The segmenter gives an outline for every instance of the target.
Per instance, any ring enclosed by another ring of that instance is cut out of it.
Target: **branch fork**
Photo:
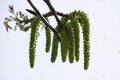
[[[32,0],[27,0],[30,5],[33,9],[34,11],[26,9],[26,10],[34,15],[39,17],[47,27],[49,27],[56,36],[59,41],[61,42],[61,39],[59,34],[57,30],[56,30],[49,24],[45,18],[46,17],[50,16],[54,16],[58,24],[58,26],[62,27],[60,20],[58,17],[58,15],[63,16],[67,16],[67,14],[64,14],[60,12],[57,12],[52,5],[50,1],[51,0],[42,0],[47,4],[48,8],[49,6],[50,12],[47,13],[42,15],[39,10],[35,7],[31,1]]]

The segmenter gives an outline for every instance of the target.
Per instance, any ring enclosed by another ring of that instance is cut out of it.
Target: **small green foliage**
[[[14,10],[13,5],[9,5],[9,11],[10,13],[14,14]]]
[[[17,12],[16,13],[12,4],[10,7],[9,5],[9,11],[11,14],[11,16],[5,18],[4,24],[6,28],[7,33],[8,31],[8,29],[14,29],[12,30],[16,31],[17,27],[21,28],[19,29],[25,32],[29,30],[30,28],[30,24],[29,26],[27,25],[32,23],[30,22],[34,19],[32,18],[28,19],[28,16],[27,16],[23,13],[21,11]],[[12,28],[8,23],[10,22],[15,22],[15,24],[14,28]]]
[[[4,21],[4,24],[6,28],[7,33],[8,31],[8,29],[12,29],[13,28],[9,26],[8,21]]]

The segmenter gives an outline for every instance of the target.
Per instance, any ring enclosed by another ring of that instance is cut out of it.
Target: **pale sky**
[[[0,11],[1,9],[0,16],[0,46],[1,44],[0,51],[0,80],[120,80],[120,36],[119,38],[120,30],[120,8],[120,1],[118,0],[75,0],[77,1],[71,0],[51,0],[52,3],[56,10],[62,12],[67,13],[71,12],[75,10],[80,10],[85,11],[88,15],[90,20],[91,38],[90,37],[91,42],[91,46],[90,55],[91,53],[90,65],[89,69],[87,71],[83,69],[83,48],[81,43],[81,49],[80,53],[81,57],[80,56],[81,60],[77,63],[70,64],[69,62],[63,63],[61,61],[60,55],[59,53],[58,58],[55,63],[51,63],[50,60],[50,53],[45,53],[45,37],[44,30],[40,31],[40,35],[38,41],[36,55],[35,65],[33,69],[32,70],[29,66],[29,55],[28,55],[30,31],[26,32],[19,31],[19,29],[15,32],[10,30],[7,34],[3,24],[4,18],[10,15],[8,11],[8,5],[9,5],[13,4],[16,11],[20,10],[24,12],[28,15],[30,14],[25,11],[26,8],[32,9],[29,5],[26,0],[1,0],[0,3]],[[43,14],[49,10],[46,5],[42,0],[34,0],[34,4],[40,9]],[[54,27],[56,25],[56,21],[55,23],[53,18],[51,23]]]

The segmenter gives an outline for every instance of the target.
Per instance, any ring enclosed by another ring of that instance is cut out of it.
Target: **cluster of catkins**
[[[57,39],[55,35],[53,33],[53,36],[52,36],[51,31],[47,26],[45,26],[46,38],[46,52],[49,52],[51,48],[51,62],[55,62],[58,54],[58,48],[60,44],[61,56],[62,63],[63,62],[65,62],[68,57],[70,63],[73,63],[75,59],[77,63],[79,61],[80,53],[80,31],[82,31],[83,38],[84,60],[84,69],[87,70],[89,66],[90,52],[90,27],[89,20],[87,16],[87,14],[82,11],[75,11],[71,13],[67,16],[62,17],[60,21],[61,21],[62,27],[58,26],[57,25],[55,29],[59,32],[61,38],[61,42]],[[41,21],[38,17],[35,17],[31,24],[31,31],[30,42],[29,53],[30,65],[32,69],[34,67],[35,53],[36,43],[38,35],[39,26]],[[54,37],[52,38],[50,37]],[[83,30],[80,30],[81,29]]]

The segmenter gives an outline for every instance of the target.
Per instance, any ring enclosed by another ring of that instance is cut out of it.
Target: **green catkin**
[[[50,51],[51,41],[51,32],[49,28],[45,26],[46,39],[46,48],[45,49],[47,53]]]
[[[32,21],[31,25],[31,29],[30,40],[29,52],[29,56],[30,66],[32,69],[34,66],[35,57],[36,47],[36,41],[37,43],[36,39],[37,41],[39,27],[40,21],[38,17],[34,17],[36,18]]]
[[[62,62],[65,62],[67,57],[68,44],[67,37],[66,26],[67,22],[66,24],[67,20],[67,18],[63,17],[61,20],[61,21],[64,26],[61,31],[61,52]]]
[[[79,60],[79,54],[80,42],[80,34],[79,25],[77,20],[75,20],[75,24],[73,29],[74,31],[75,44],[75,58],[78,63]]]
[[[72,30],[72,27],[69,22],[67,28],[67,32],[68,44],[68,52],[69,58],[69,62],[72,63],[74,62],[74,57],[75,53],[74,55],[75,51],[75,45],[74,34]]]
[[[46,39],[46,44],[45,51],[48,53],[50,51],[51,41],[51,29],[50,31],[49,27],[45,26]],[[48,18],[45,19],[49,22]]]
[[[90,54],[90,27],[89,20],[86,14],[87,13],[81,12],[80,17],[81,17],[80,21],[81,27],[82,25],[83,36],[84,50],[84,69],[87,70],[89,66]]]
[[[61,51],[62,61],[65,62],[67,57],[68,44],[67,37],[67,33],[65,29],[64,28],[61,32]]]
[[[52,47],[51,60],[52,63],[55,62],[56,58],[57,58],[58,50],[58,42],[59,42],[55,35],[53,37]]]
[[[79,60],[79,55],[80,41],[80,32],[79,23],[77,19],[76,18],[76,12],[74,12],[70,14],[71,24],[71,25],[73,29],[74,34],[75,46],[75,58],[78,63]]]

